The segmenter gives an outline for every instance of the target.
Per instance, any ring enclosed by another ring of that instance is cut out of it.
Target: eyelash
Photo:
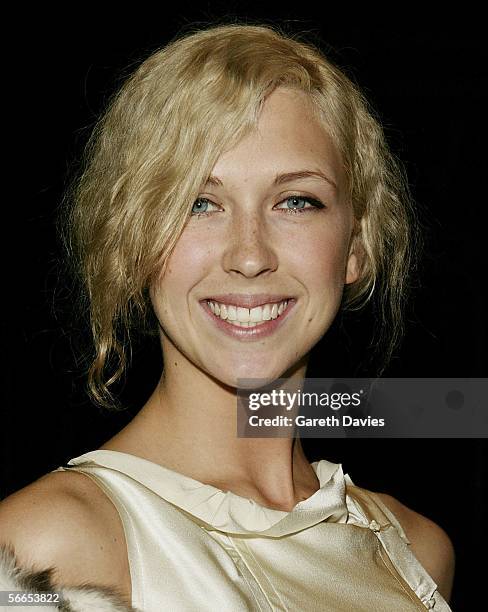
[[[320,201],[314,198],[306,196],[294,195],[290,195],[277,204],[281,204],[287,201],[287,200],[296,199],[302,200],[312,205],[310,208],[292,209],[276,209],[287,214],[291,214],[295,215],[304,213],[308,211],[313,212],[317,212],[321,209],[325,209],[325,205]],[[211,215],[214,211],[208,212],[202,212],[192,213],[191,216],[199,218]],[[200,197],[195,200],[194,204],[200,200],[215,204],[207,198]]]

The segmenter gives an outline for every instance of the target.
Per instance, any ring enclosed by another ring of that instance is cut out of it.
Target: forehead
[[[261,110],[256,127],[233,148],[221,155],[214,167],[212,174],[218,176],[249,175],[249,177],[268,173],[290,172],[304,168],[321,171],[329,175],[337,184],[342,180],[343,166],[340,154],[326,130],[325,126],[315,117],[309,97],[303,92],[286,88],[277,88],[266,99]]]

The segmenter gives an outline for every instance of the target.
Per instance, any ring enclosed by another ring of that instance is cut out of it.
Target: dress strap
[[[437,585],[415,556],[410,548],[411,544],[398,520],[377,494],[348,483],[346,488],[347,492],[360,506],[364,514],[367,525],[375,534],[387,555],[382,555],[383,561],[398,577],[403,586],[412,590],[425,608],[439,612],[452,612],[449,606],[437,589]]]

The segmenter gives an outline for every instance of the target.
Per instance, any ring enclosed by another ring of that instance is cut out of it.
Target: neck
[[[131,423],[119,434],[106,444],[105,448],[121,448],[199,481],[250,498],[267,507],[290,510],[300,501],[307,498],[319,488],[318,480],[303,451],[299,438],[294,436],[290,427],[286,437],[262,438],[237,438],[236,433],[236,388],[223,384],[196,367],[172,346],[165,349],[165,370],[151,397]],[[306,359],[284,375],[294,388],[300,385],[306,373]]]

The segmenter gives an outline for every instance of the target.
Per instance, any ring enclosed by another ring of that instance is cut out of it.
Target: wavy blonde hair
[[[185,34],[150,55],[115,92],[95,126],[84,151],[81,169],[65,193],[64,236],[70,259],[84,289],[84,306],[89,315],[95,351],[88,372],[88,389],[93,400],[109,408],[118,406],[110,387],[124,374],[131,345],[131,332],[136,328],[149,329],[152,313],[147,290],[155,276],[164,271],[169,256],[191,213],[191,205],[220,155],[237,143],[257,122],[264,99],[278,86],[295,88],[309,95],[313,108],[342,154],[351,199],[359,230],[353,239],[363,254],[360,280],[344,288],[343,308],[360,308],[375,294],[379,308],[379,325],[386,340],[384,351],[385,364],[402,335],[403,307],[412,255],[411,242],[413,222],[412,204],[401,164],[390,154],[380,124],[359,88],[315,46],[299,40],[299,35],[287,35],[275,26],[233,24],[207,28]]]

